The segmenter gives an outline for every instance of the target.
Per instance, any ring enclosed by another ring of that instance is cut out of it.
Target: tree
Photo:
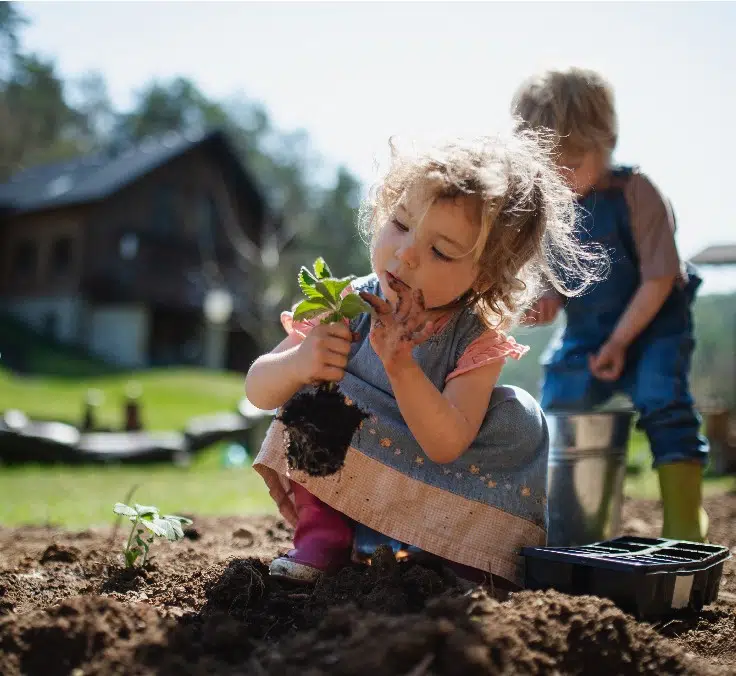
[[[12,70],[15,57],[17,55],[19,46],[19,34],[21,27],[27,24],[27,19],[20,14],[12,3],[4,1],[0,3],[0,82],[4,82],[9,76]]]
[[[167,83],[156,81],[146,86],[138,95],[138,104],[133,111],[119,116],[117,134],[125,140],[139,140],[150,135],[158,135],[174,130],[184,133],[199,133],[210,127],[218,127],[227,123],[227,116],[221,105],[207,99],[190,79],[179,77]]]
[[[76,142],[74,130],[81,122],[80,114],[66,103],[63,82],[56,73],[54,63],[33,55],[17,54],[11,76],[0,91],[0,175],[5,178],[14,172],[35,164],[79,155],[80,148]]]
[[[80,145],[88,152],[110,145],[118,123],[118,116],[111,102],[106,82],[102,74],[95,72],[89,72],[72,83],[71,92],[72,105],[79,116],[78,132]]]
[[[20,51],[19,32],[28,22],[16,9],[12,2],[0,2],[0,180],[15,172],[35,164],[72,157],[88,149],[81,141],[90,138],[84,131],[87,124],[86,114],[77,110],[67,102],[65,84],[57,73],[54,61]]]

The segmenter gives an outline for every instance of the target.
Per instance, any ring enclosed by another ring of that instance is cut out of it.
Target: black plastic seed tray
[[[620,607],[642,619],[665,616],[683,609],[699,611],[704,605],[714,602],[717,598],[724,562],[730,558],[730,551],[723,546],[660,538],[621,537],[611,540],[574,547],[526,547],[520,552],[525,559],[525,585],[527,589],[553,589],[575,595],[589,594],[609,598]]]

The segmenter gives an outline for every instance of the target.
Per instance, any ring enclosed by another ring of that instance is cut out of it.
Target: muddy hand
[[[381,359],[388,373],[412,360],[411,353],[412,349],[426,340],[432,334],[433,326],[428,319],[422,292],[418,290],[413,291],[402,282],[391,283],[391,287],[398,296],[395,306],[371,293],[361,292],[361,298],[372,307],[372,325],[370,335],[371,345]]]

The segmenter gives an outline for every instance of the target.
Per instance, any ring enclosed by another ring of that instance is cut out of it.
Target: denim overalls
[[[588,411],[604,403],[614,394],[620,392],[628,395],[639,415],[638,427],[644,430],[649,438],[655,465],[694,459],[704,462],[708,451],[707,441],[699,433],[700,421],[689,390],[688,377],[694,343],[691,310],[695,293],[702,280],[688,263],[689,280],[684,288],[676,284],[660,311],[628,349],[625,370],[616,382],[605,382],[594,378],[588,366],[589,356],[597,351],[611,334],[641,282],[636,250],[630,226],[630,213],[621,184],[633,173],[629,167],[613,170],[612,188],[591,192],[579,202],[579,231],[582,242],[597,242],[605,246],[611,256],[611,267],[609,276],[582,296],[569,299],[566,305],[566,324],[551,342],[542,358],[544,369],[541,403],[544,410]]]

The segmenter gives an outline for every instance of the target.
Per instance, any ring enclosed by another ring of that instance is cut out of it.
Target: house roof
[[[238,188],[257,205],[261,217],[265,208],[263,198],[222,130],[211,130],[196,136],[170,132],[159,137],[150,137],[116,154],[102,152],[65,161],[35,166],[17,173],[8,181],[0,185],[0,210],[12,213],[25,213],[91,202],[106,198],[180,155],[204,145],[216,153],[239,184]]]
[[[736,244],[729,244],[727,245],[713,245],[708,247],[690,259],[694,264],[707,265],[736,265]]]

